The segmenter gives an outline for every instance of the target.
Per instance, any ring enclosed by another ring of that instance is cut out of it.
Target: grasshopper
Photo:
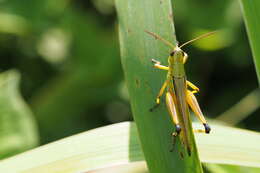
[[[164,93],[166,89],[165,98],[166,96],[166,103],[168,110],[176,129],[172,134],[174,138],[174,143],[177,136],[179,136],[183,144],[186,148],[189,156],[191,155],[191,147],[189,139],[190,134],[189,127],[188,107],[192,108],[191,109],[203,124],[205,129],[201,130],[193,130],[196,132],[210,133],[211,129],[206,120],[201,110],[197,100],[194,94],[198,92],[200,89],[186,79],[185,70],[184,66],[189,56],[180,48],[196,40],[206,37],[215,33],[215,31],[200,36],[185,43],[180,46],[179,47],[177,43],[175,46],[168,41],[156,34],[148,31],[144,31],[156,39],[160,40],[165,44],[171,47],[171,51],[168,58],[168,66],[162,65],[159,61],[152,59],[153,64],[154,68],[168,71],[166,79],[161,88],[156,98],[156,103],[154,107],[150,109],[152,111],[159,106],[161,97]]]

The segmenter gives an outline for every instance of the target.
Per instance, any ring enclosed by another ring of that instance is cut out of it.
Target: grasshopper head
[[[158,35],[154,33],[148,31],[144,31],[154,37],[156,39],[157,39],[161,40],[164,44],[169,46],[169,47],[173,48],[173,51],[172,51],[168,60],[169,64],[180,63],[184,64],[186,61],[188,57],[186,53],[182,50],[181,49],[182,47],[195,41],[209,36],[215,33],[216,33],[216,31],[210,32],[202,35],[185,43],[180,46],[177,45],[175,46],[170,42],[164,39]]]
[[[188,56],[187,55],[184,51],[177,46],[176,46],[172,52],[170,54],[169,63],[183,63],[183,65],[186,61]]]

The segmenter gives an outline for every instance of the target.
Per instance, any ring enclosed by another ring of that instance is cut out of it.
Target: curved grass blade
[[[260,18],[260,1],[258,0],[240,0],[240,2],[244,16],[244,20],[246,25],[247,31],[249,38],[250,44],[252,51],[255,65],[259,83],[260,85],[260,48],[259,50],[260,42]]]
[[[232,165],[215,164],[204,164],[205,167],[209,170],[210,170],[211,173],[246,173],[244,172],[249,173],[258,173],[260,172],[260,168],[248,167],[244,167]]]
[[[140,146],[136,127],[134,123],[125,122],[104,127],[92,130],[70,137],[61,140],[35,149],[2,161],[0,161],[0,172],[11,173],[11,172],[34,173],[46,173],[44,172],[53,173],[86,172],[109,167],[126,164],[138,161],[143,161],[144,157]],[[260,141],[260,133],[219,125],[212,125],[213,130],[212,135],[195,134],[197,142],[199,154],[202,161],[207,163],[228,164],[260,168],[260,146],[256,141]]]

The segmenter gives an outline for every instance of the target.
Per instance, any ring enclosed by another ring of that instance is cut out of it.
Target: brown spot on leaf
[[[127,32],[129,35],[131,32],[131,31],[128,27]]]
[[[140,80],[139,79],[135,79],[135,84],[138,89],[140,86]]]

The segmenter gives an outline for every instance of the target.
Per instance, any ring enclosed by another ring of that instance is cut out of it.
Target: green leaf
[[[46,173],[44,172],[53,173],[86,172],[102,168],[112,167],[144,160],[141,148],[139,144],[137,129],[134,123],[125,122],[95,129],[70,137],[61,140],[38,148],[5,160],[0,161],[0,172],[9,173],[7,172]],[[199,155],[202,161],[207,163],[230,164],[241,166],[248,166],[260,168],[260,145],[255,141],[260,141],[260,134],[251,131],[212,124],[212,132],[210,135],[202,134],[195,134],[198,147]]]
[[[209,170],[210,170],[211,173],[246,173],[244,172],[249,173],[259,173],[260,169],[260,168],[246,167],[236,166],[232,165],[228,165],[212,164],[204,164],[205,167]]]
[[[22,35],[26,34],[29,30],[30,29],[29,26],[28,21],[24,18],[20,16],[12,14],[6,13],[2,13],[1,11],[0,16],[0,25],[1,25],[0,29],[0,33],[8,33],[13,34]]]
[[[122,123],[100,128],[77,135],[43,146],[31,151],[0,162],[0,172],[26,172],[49,173],[53,172],[57,173],[84,172],[96,169],[98,168],[121,164],[143,160],[143,155],[138,140],[135,124],[131,123]]]
[[[202,172],[202,170],[194,140],[193,135],[189,136],[191,143],[192,153],[189,157],[185,148],[181,145],[178,139],[176,152],[168,152],[173,148],[173,143],[171,134],[174,132],[173,125],[167,111],[165,104],[161,104],[161,106],[153,112],[150,112],[149,109],[154,106],[156,96],[161,86],[166,78],[166,72],[160,72],[152,67],[151,59],[154,58],[162,62],[162,64],[166,64],[170,49],[161,42],[156,40],[152,36],[145,33],[145,30],[155,33],[172,42],[174,46],[176,42],[172,17],[171,0],[133,0],[129,1],[123,0],[116,0],[116,6],[119,19],[119,29],[121,56],[122,62],[131,102],[132,109],[137,128],[145,158],[151,173],[166,172],[170,172],[173,170],[184,173],[187,172]],[[184,155],[183,159],[181,155]]]
[[[260,31],[259,33],[260,27],[260,10],[259,12],[260,6],[260,1],[258,0],[240,0],[242,9],[243,10],[244,18],[251,47],[254,59],[255,65],[259,83],[260,83],[260,48],[259,50],[260,42]]]
[[[38,137],[36,125],[31,111],[22,98],[19,93],[18,88],[20,76],[16,71],[8,71],[0,74],[0,142],[0,158],[3,158],[7,156],[13,155],[18,153],[29,149],[36,146],[38,143]]]
[[[237,103],[230,108],[225,112],[218,116],[215,120],[221,121],[226,123],[225,124],[233,125],[232,126],[237,124],[246,118],[250,115],[260,107],[260,90],[258,89],[252,90],[249,94],[244,97]]]
[[[256,141],[260,140],[260,134],[252,131],[235,128],[221,125],[213,124],[211,122],[212,126],[212,131],[209,135],[201,134],[196,134],[196,140],[198,147],[200,157],[203,162],[211,163],[228,164],[245,166],[254,167],[260,167],[260,146]],[[193,124],[194,128],[199,128],[200,124]]]

